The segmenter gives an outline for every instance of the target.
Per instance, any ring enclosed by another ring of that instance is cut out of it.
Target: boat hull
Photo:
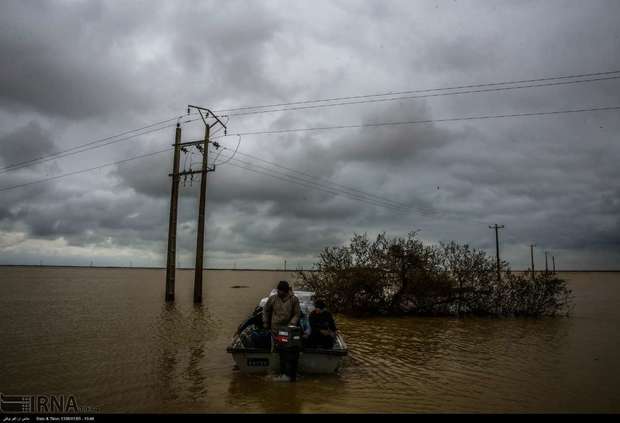
[[[341,366],[344,359],[348,352],[343,340],[339,337],[338,342],[335,344],[340,348],[329,349],[311,348],[313,349],[306,348],[300,352],[298,367],[299,373],[316,374],[326,374],[335,373]],[[280,367],[279,352],[244,347],[239,345],[239,343],[233,342],[233,346],[227,348],[227,352],[231,353],[233,359],[238,369],[244,373],[279,373]]]

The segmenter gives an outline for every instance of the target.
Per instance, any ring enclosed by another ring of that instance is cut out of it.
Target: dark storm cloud
[[[270,103],[620,69],[620,3],[612,1],[584,2],[415,2],[319,2],[315,4],[264,2],[3,2],[0,17],[0,53],[6,59],[0,71],[0,161],[4,165],[50,152],[181,113],[188,102],[214,107]],[[602,113],[538,118],[493,120],[321,131],[242,137],[240,151],[274,162],[275,166],[241,154],[209,176],[207,238],[208,256],[224,261],[241,257],[268,262],[277,256],[311,257],[324,246],[339,244],[356,232],[403,234],[419,227],[428,241],[453,239],[490,249],[494,244],[486,225],[504,222],[503,241],[515,249],[533,242],[583,255],[587,248],[610,250],[609,257],[619,255],[618,189],[617,113]],[[164,154],[100,171],[0,193],[0,237],[14,248],[26,232],[26,242],[64,240],[70,247],[135,248],[164,257],[170,189],[171,154]],[[602,81],[578,85],[445,97],[230,118],[229,133],[239,132],[553,110],[586,106],[617,105],[620,95],[619,81]],[[0,176],[0,188],[146,153],[169,146],[173,133],[163,132],[74,157]],[[197,181],[181,189],[179,213],[179,252],[187,259],[195,247]],[[311,188],[308,183],[340,184],[381,197],[382,207]],[[241,169],[235,165],[270,173],[297,171],[295,183]],[[201,135],[202,126],[183,125],[184,141]],[[235,136],[219,140],[230,149],[218,157],[225,160],[237,143]],[[399,202],[408,210],[396,211],[383,201]]]
[[[74,238],[78,238],[86,233],[92,233],[89,238],[95,240],[99,238],[105,238],[115,231],[123,231],[132,230],[138,233],[145,232],[163,222],[163,207],[159,207],[157,202],[144,198],[137,199],[131,196],[96,192],[85,195],[72,195],[67,190],[57,189],[52,195],[44,194],[33,198],[33,201],[14,208],[9,212],[12,218],[26,223],[30,229],[30,233],[35,237],[52,239],[62,236],[70,241]],[[51,202],[45,200],[60,196],[64,198],[63,202]]]
[[[28,124],[18,128],[12,132],[0,137],[0,158],[1,162],[4,166],[8,166],[24,162],[30,160],[34,157],[40,157],[55,152],[55,146],[50,133],[42,128],[37,122],[32,121]]]
[[[229,2],[212,10],[205,4],[185,3],[156,5],[151,2],[133,2],[122,6],[112,2],[82,2],[67,4],[63,2],[26,2],[10,1],[3,4],[3,12],[0,16],[0,54],[7,59],[0,71],[0,105],[34,110],[49,115],[75,119],[105,115],[144,111],[145,104],[158,101],[154,88],[171,95],[178,86],[170,77],[191,81],[193,88],[181,87],[184,94],[194,102],[209,92],[209,97],[224,97],[228,87],[235,86],[235,92],[242,89],[252,94],[261,94],[278,89],[264,73],[262,63],[265,44],[277,29],[277,22],[255,4]],[[211,18],[206,26],[203,16],[206,12]],[[165,66],[167,77],[160,73]]]
[[[183,3],[173,11],[173,20],[185,22],[183,26],[173,32],[172,44],[174,52],[188,71],[201,75],[206,73],[207,77],[200,85],[206,86],[209,80],[216,93],[208,92],[210,96],[224,97],[227,91],[237,93],[245,91],[255,95],[263,95],[280,89],[271,76],[265,74],[265,62],[268,51],[268,42],[280,28],[280,22],[257,3],[249,2],[226,2],[213,9],[205,4]],[[208,15],[208,25],[204,20]]]
[[[139,193],[154,197],[168,198],[170,194],[171,180],[168,174],[172,172],[172,154],[163,154],[155,157],[149,161],[136,161],[130,166],[119,167],[115,172],[119,176],[120,180],[117,184],[118,188],[130,187]]]
[[[342,235],[338,229],[331,227],[315,227],[309,226],[306,220],[294,219],[280,220],[271,225],[265,225],[262,221],[241,222],[233,226],[231,232],[238,235],[238,245],[248,246],[252,251],[267,254],[286,254],[286,252],[294,252],[298,254],[315,254],[326,245],[331,245],[341,243]]]
[[[128,35],[126,27],[109,28],[115,33],[105,34],[102,30],[103,4],[96,2],[73,3],[70,10],[58,2],[22,2],[10,1],[2,4],[3,12],[0,16],[0,53],[5,59],[0,75],[0,103],[7,107],[19,107],[35,110],[48,115],[57,115],[73,118],[81,118],[107,112],[122,103],[124,108],[134,106],[144,97],[126,77],[131,71],[126,64],[114,59],[114,48]]]
[[[397,165],[403,162],[410,162],[420,150],[437,148],[454,139],[456,135],[445,129],[436,127],[431,124],[422,124],[420,125],[401,125],[373,128],[364,128],[355,133],[340,137],[335,143],[332,154],[342,162],[359,161],[369,164]],[[423,121],[433,118],[424,101],[389,104],[385,111],[379,115],[374,113],[372,117],[366,116],[361,124],[370,125],[374,123],[391,122]]]

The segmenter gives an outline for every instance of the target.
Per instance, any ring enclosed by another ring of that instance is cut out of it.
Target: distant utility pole
[[[219,123],[224,129],[224,133],[226,136],[226,127],[214,113],[206,108],[198,106],[188,105],[188,115],[192,108],[197,110],[205,126],[205,135],[202,141],[181,142],[181,130],[178,123],[175,139],[174,152],[173,173],[168,175],[173,177],[171,196],[167,269],[166,284],[166,301],[174,301],[174,293],[176,258],[176,230],[178,198],[178,187],[181,176],[200,174],[201,178],[198,218],[197,241],[195,269],[194,294],[194,303],[202,303],[202,293],[204,249],[205,217],[206,199],[207,173],[215,170],[215,164],[209,169],[208,164],[208,148],[210,143],[219,149],[219,144],[210,141],[210,129]],[[200,170],[179,171],[180,151],[187,152],[186,146],[194,146],[203,154],[202,166]],[[206,121],[210,118],[216,119],[214,124],[210,124]]]
[[[499,245],[499,241],[498,230],[504,228],[504,225],[500,225],[496,224],[488,227],[495,230],[496,246],[497,270],[497,280],[499,281],[501,280],[500,267]]]
[[[552,260],[553,272],[555,275],[556,271],[555,262],[555,258],[556,257],[552,256]]]
[[[533,250],[536,245],[534,244],[530,244],[531,262],[531,275],[533,280],[535,277],[534,257]]]
[[[545,251],[545,273],[547,274],[549,273],[548,268],[548,253],[549,252]]]
[[[286,271],[287,266],[287,262],[285,258],[284,263],[284,271]]]

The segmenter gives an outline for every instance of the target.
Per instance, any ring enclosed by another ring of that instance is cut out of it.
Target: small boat
[[[239,370],[245,373],[278,373],[280,368],[279,354],[275,351],[273,341],[270,348],[258,348],[244,345],[240,335],[234,335],[231,344],[226,351],[231,354]],[[318,374],[327,374],[336,372],[341,365],[344,357],[348,354],[347,346],[340,333],[337,333],[334,345],[331,349],[302,347],[299,358],[298,369],[299,373]],[[310,291],[294,291],[294,295],[299,299],[301,311],[303,315],[302,320],[307,318],[314,309],[313,300],[314,293]],[[261,299],[259,303],[259,307],[264,307],[269,297],[278,293],[274,288],[269,296]]]

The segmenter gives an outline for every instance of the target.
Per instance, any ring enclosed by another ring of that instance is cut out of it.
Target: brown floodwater
[[[570,318],[521,319],[389,318],[355,319],[337,316],[337,321],[351,351],[338,375],[301,376],[296,384],[276,382],[267,377],[244,375],[235,370],[226,347],[237,325],[281,278],[293,279],[293,273],[262,271],[206,271],[204,305],[192,305],[193,270],[178,270],[175,305],[163,304],[164,271],[159,269],[106,269],[88,268],[0,267],[0,393],[26,395],[73,395],[79,406],[95,407],[101,412],[538,412],[620,412],[620,273],[564,273],[575,295],[575,307]],[[248,288],[231,288],[239,284]]]

